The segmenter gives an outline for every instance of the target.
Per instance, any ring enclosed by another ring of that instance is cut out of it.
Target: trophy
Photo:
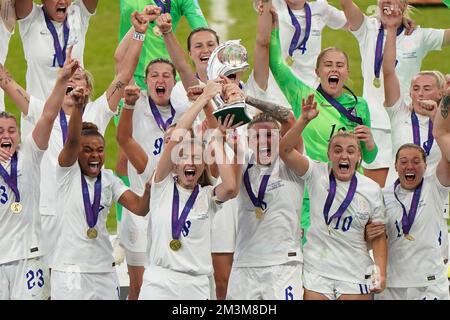
[[[221,75],[226,77],[232,74],[243,71],[249,68],[249,64],[247,62],[247,50],[240,44],[240,40],[230,40],[221,44],[214,50],[209,59],[207,69],[207,76],[210,81],[218,78]],[[225,103],[221,96],[217,95],[213,99],[216,109],[212,114],[217,118],[221,117],[223,121],[228,114],[233,114],[234,118],[233,125],[241,122],[245,124],[251,121],[251,117],[247,110],[247,106],[244,100],[231,103]]]

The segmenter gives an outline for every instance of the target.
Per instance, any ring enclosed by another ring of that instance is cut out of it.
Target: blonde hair
[[[256,114],[248,125],[248,129],[249,129],[256,124],[259,123],[269,122],[274,124],[275,125],[275,129],[280,129],[280,125],[278,121],[269,114],[264,112]]]
[[[348,138],[352,139],[356,142],[357,148],[361,156],[361,158],[358,162],[355,167],[355,170],[359,170],[358,169],[362,160],[362,150],[358,139],[356,135],[353,131],[347,131],[341,130],[332,136],[328,144],[327,155],[329,154],[330,150],[330,148],[334,140],[338,138]]]
[[[335,47],[328,47],[324,49],[323,49],[318,56],[316,62],[316,69],[320,68],[319,67],[320,62],[325,54],[331,51],[334,51],[342,53],[346,59],[347,67],[348,70],[349,68],[349,61],[348,56],[342,49]]]
[[[359,141],[356,135],[353,131],[347,131],[341,130],[332,136],[328,144],[328,148],[327,152],[331,151],[330,150],[330,148],[334,140],[338,138],[350,138],[355,140],[359,151],[362,155],[362,152]]]
[[[434,77],[436,80],[436,84],[437,82],[438,89],[442,90],[444,87],[446,83],[446,81],[445,77],[442,72],[441,72],[437,70],[424,70],[426,71],[422,71],[418,72],[413,78],[412,77],[411,84],[417,77],[427,75]]]

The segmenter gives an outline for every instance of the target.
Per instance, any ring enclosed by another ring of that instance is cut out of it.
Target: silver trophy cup
[[[217,79],[221,75],[226,77],[235,73],[247,70],[250,66],[247,62],[247,50],[240,44],[240,40],[231,40],[223,43],[214,50],[208,62],[207,71],[207,75],[209,80]],[[216,118],[222,117],[222,121],[229,114],[233,114],[234,118],[233,125],[241,122],[244,124],[251,121],[251,116],[248,114],[247,107],[244,100],[231,103],[225,103],[221,96],[217,95],[213,99],[216,109],[213,113]]]

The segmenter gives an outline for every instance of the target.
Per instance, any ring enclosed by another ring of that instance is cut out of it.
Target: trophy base
[[[230,104],[229,106],[225,105],[225,106],[213,112],[213,114],[217,119],[221,116],[222,122],[228,114],[230,114],[234,115],[233,124],[233,126],[240,122],[242,122],[241,126],[242,125],[249,123],[252,119],[250,115],[247,112],[247,108],[240,102],[241,103]]]

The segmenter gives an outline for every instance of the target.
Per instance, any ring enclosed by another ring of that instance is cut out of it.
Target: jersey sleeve
[[[192,30],[194,30],[200,27],[205,27],[208,25],[206,20],[200,7],[197,0],[183,0],[182,5],[182,13],[186,18],[191,29]]]
[[[98,127],[100,134],[104,135],[107,127],[112,117],[118,113],[118,110],[116,113],[111,110],[108,102],[106,96],[106,91],[103,95],[93,102],[87,105],[85,110],[83,114],[83,121],[90,122],[94,123]]]
[[[86,7],[84,3],[84,0],[77,0],[72,4],[79,6],[80,10],[81,25],[87,28],[87,27],[89,23],[90,17],[96,14],[96,10],[94,13],[90,13]]]
[[[323,15],[324,20],[327,26],[331,28],[332,29],[340,29],[344,27],[347,22],[344,12],[331,5],[325,0],[323,0],[324,4]],[[318,2],[322,2],[323,1],[322,0],[318,0]]]
[[[315,167],[319,165],[321,163],[318,161],[312,160],[311,158],[307,157],[309,163],[308,168],[308,169],[304,175],[300,177],[307,182],[312,180],[315,169]]]
[[[138,175],[141,183],[144,187],[146,185],[147,181],[148,181],[153,178],[153,175],[156,167],[157,161],[155,157],[148,157],[147,165],[146,166],[143,172]]]
[[[63,167],[58,163],[57,162],[56,169],[56,174],[57,188],[62,190],[66,190],[63,192],[67,192],[67,189],[71,187],[71,182],[74,178],[77,173],[81,175],[81,171],[79,167],[78,161],[77,161],[71,166],[67,167]]]
[[[381,224],[386,224],[387,220],[386,219],[386,210],[383,199],[383,195],[381,190],[379,187],[378,190],[376,194],[372,200],[373,201],[373,205],[372,209],[370,213],[370,219],[372,222],[383,223]]]
[[[448,199],[450,190],[450,187],[444,186],[443,186],[439,180],[439,178],[435,172],[431,177],[431,178],[433,182],[435,192],[433,192],[433,194],[436,198],[437,201],[445,203],[448,203]]]
[[[31,95],[30,98],[27,115],[24,118],[28,121],[35,125],[40,117],[43,111],[44,107],[44,102],[36,97]]]
[[[443,43],[445,30],[441,29],[423,28],[425,29],[421,29],[423,36],[421,44],[423,52],[433,51],[442,49],[442,45]]]
[[[386,111],[392,123],[392,121],[395,117],[400,116],[400,112],[405,109],[404,108],[405,104],[403,99],[401,96],[392,106],[385,108]]]
[[[302,98],[306,98],[308,94],[312,93],[313,90],[296,77],[292,70],[286,65],[282,59],[281,46],[280,42],[279,29],[277,28],[273,30],[272,29],[270,45],[270,68],[275,79],[279,87],[280,88],[290,104],[296,117],[300,116],[301,110],[301,102]]]
[[[358,42],[363,43],[365,43],[365,39],[369,31],[369,27],[370,19],[373,19],[364,15],[363,21],[359,29],[350,32],[357,38]]]
[[[24,140],[22,144],[21,145],[21,150],[27,158],[27,161],[29,161],[35,166],[39,166],[45,151],[40,149],[39,148],[33,138],[31,132]]]
[[[113,200],[114,202],[118,202],[119,199],[122,195],[124,193],[129,190],[130,190],[119,177],[116,176],[111,173],[112,185]]]
[[[369,128],[371,128],[371,124],[370,113],[367,103],[363,98],[360,98],[360,100],[358,103],[358,114],[362,114],[361,115],[363,122],[363,124]],[[378,147],[375,142],[375,147],[371,150],[369,151],[366,147],[365,143],[361,141],[362,156],[363,160],[368,164],[374,161],[378,152]]]
[[[34,22],[38,19],[42,9],[41,7],[37,5],[33,2],[33,7],[29,15],[24,18],[18,20],[19,30],[20,35],[22,39],[22,41],[27,38],[27,35],[31,28]]]
[[[155,176],[154,174],[152,179],[151,194],[151,201],[159,201],[164,192],[167,192],[170,184],[174,182],[172,174],[168,174],[163,180],[159,182],[155,182]]]

